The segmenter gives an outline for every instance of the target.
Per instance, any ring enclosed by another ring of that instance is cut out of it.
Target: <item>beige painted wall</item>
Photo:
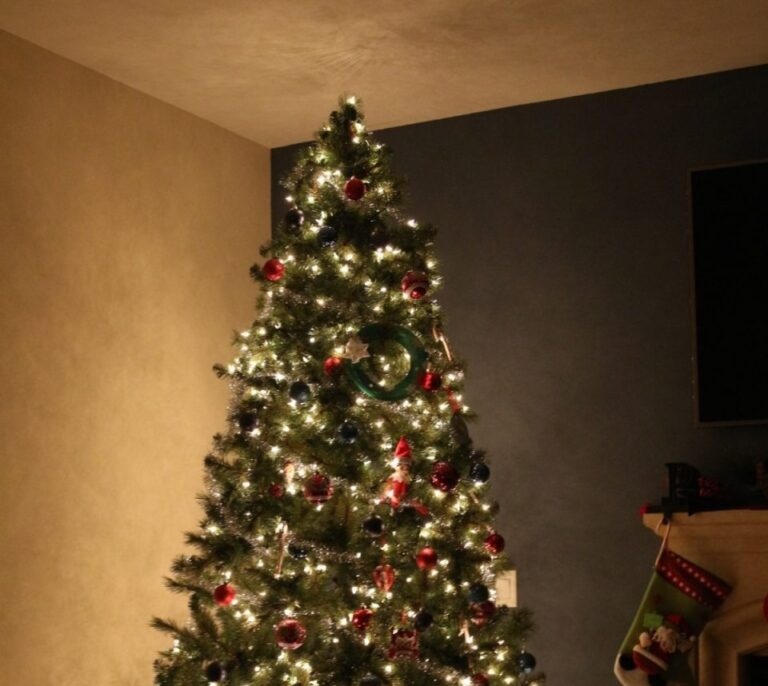
[[[182,531],[196,524],[199,512],[194,496],[201,487],[202,458],[225,417],[228,390],[210,371],[213,362],[230,360],[230,331],[250,323],[256,291],[246,272],[268,232],[269,150],[0,31],[0,469],[0,684],[18,686],[149,685],[155,652],[168,642],[147,627],[151,614],[183,616],[182,601],[164,590],[161,579],[174,555],[182,551]]]

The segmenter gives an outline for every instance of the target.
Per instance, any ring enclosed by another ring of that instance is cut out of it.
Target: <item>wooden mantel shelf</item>
[[[727,510],[702,512],[691,515],[676,512],[672,517],[668,547],[725,580],[734,587],[732,593],[705,628],[700,638],[698,656],[699,686],[739,686],[740,656],[765,649],[768,645],[768,622],[763,614],[763,602],[768,592],[768,510]],[[650,513],[643,516],[643,524],[660,536],[664,536],[666,529],[660,513]]]

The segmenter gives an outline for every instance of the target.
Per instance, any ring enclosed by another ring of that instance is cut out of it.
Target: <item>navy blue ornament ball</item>
[[[490,477],[490,469],[487,464],[480,462],[476,462],[470,468],[470,477],[474,482],[481,483],[486,483]]]
[[[488,600],[490,596],[489,589],[485,585],[477,583],[470,586],[468,594],[469,601],[474,604],[484,602]]]
[[[291,384],[289,391],[290,397],[299,404],[304,404],[310,400],[311,396],[311,391],[308,385],[302,381],[298,381]]]
[[[337,431],[338,437],[341,442],[345,444],[352,444],[357,440],[359,432],[357,426],[351,422],[345,420],[339,427]]]
[[[519,670],[524,673],[527,674],[531,673],[536,667],[536,661],[535,657],[531,654],[523,650],[519,655],[517,659],[517,665]]]
[[[372,516],[365,520],[362,526],[365,533],[372,537],[378,537],[382,535],[384,531],[384,524],[380,517]]]
[[[224,672],[222,667],[218,662],[213,662],[208,665],[205,670],[205,674],[206,680],[210,683],[218,683],[223,680]]]
[[[416,615],[414,619],[414,627],[419,631],[424,631],[429,628],[433,624],[434,620],[433,615],[425,610],[420,610]]]
[[[338,232],[336,228],[331,226],[326,225],[321,228],[317,234],[319,243],[324,246],[331,246],[335,244],[338,238]]]
[[[243,413],[238,416],[237,421],[239,427],[241,431],[247,433],[255,429],[258,423],[258,416],[253,412],[249,411]]]
[[[299,228],[303,223],[304,219],[304,215],[302,211],[297,208],[291,208],[285,216],[285,220],[286,226],[290,229],[295,230]]]
[[[295,543],[290,543],[288,546],[288,553],[291,557],[295,559],[302,560],[306,558],[308,554],[308,550],[305,547]]]

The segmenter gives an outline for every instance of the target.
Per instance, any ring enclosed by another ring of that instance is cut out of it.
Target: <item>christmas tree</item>
[[[233,392],[228,432],[214,437],[214,449],[205,459],[206,485],[200,529],[186,536],[195,553],[176,558],[167,586],[189,596],[189,622],[154,619],[154,626],[174,636],[173,646],[156,660],[156,683],[162,686],[225,685],[391,686],[535,684],[535,660],[523,647],[531,629],[531,612],[495,604],[495,576],[509,567],[502,536],[492,526],[498,506],[486,497],[490,471],[483,453],[474,446],[465,423],[470,414],[462,399],[463,365],[454,355],[442,330],[434,229],[403,217],[400,184],[390,170],[390,153],[367,132],[357,100],[343,100],[284,182],[290,207],[272,242],[261,250],[266,262],[250,270],[261,289],[256,322],[236,336],[237,358],[217,373],[229,379]]]

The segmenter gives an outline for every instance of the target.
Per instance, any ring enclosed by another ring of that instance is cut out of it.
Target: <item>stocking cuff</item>
[[[659,575],[678,590],[713,611],[718,609],[732,589],[728,584],[706,570],[671,551],[665,550],[662,554],[656,566],[656,570]]]

